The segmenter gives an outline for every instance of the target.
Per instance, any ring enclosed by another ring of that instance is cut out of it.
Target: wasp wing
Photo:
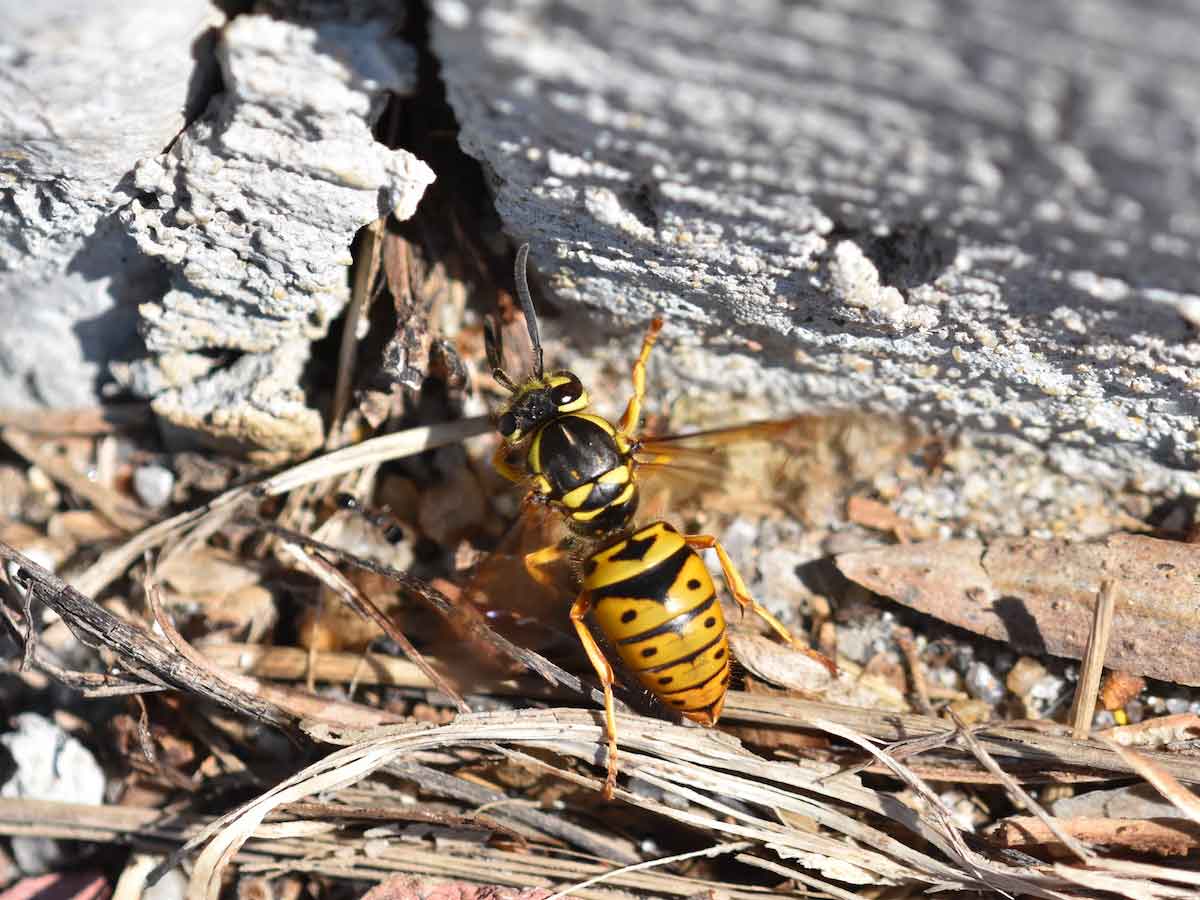
[[[661,506],[669,508],[704,494],[717,493],[731,495],[747,489],[761,495],[763,485],[779,482],[780,468],[789,457],[807,452],[817,440],[827,416],[805,415],[776,420],[757,421],[738,425],[665,436],[645,437],[639,440],[634,459],[643,489],[645,509]]]
[[[560,656],[565,651],[573,652],[577,644],[566,612],[578,589],[578,552],[559,513],[526,492],[517,518],[493,549],[472,567],[462,594],[463,598],[486,618],[490,626],[515,643],[550,656]],[[532,570],[527,559],[531,554],[560,549],[560,558]]]

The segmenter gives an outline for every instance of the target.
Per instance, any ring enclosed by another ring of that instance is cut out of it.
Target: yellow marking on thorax
[[[592,483],[588,482],[581,485],[563,495],[562,500],[563,505],[571,509],[578,509],[587,499],[590,495],[593,489]]]
[[[597,481],[603,484],[622,484],[630,481],[630,473],[628,465],[621,465],[610,470],[599,477]]]

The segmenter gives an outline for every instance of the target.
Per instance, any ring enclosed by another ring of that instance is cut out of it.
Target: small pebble
[[[1116,722],[1113,714],[1110,710],[1100,709],[1094,715],[1092,725],[1093,729],[1107,729],[1115,726]]]
[[[1134,699],[1128,702],[1124,707],[1125,712],[1128,719],[1131,724],[1135,724],[1140,722],[1144,719],[1145,713],[1145,708],[1143,703],[1139,700]]]
[[[1181,697],[1170,697],[1165,700],[1165,708],[1168,714],[1176,715],[1188,712],[1190,705],[1188,699]]]
[[[152,509],[158,509],[167,505],[170,501],[175,482],[175,474],[165,467],[157,464],[148,464],[138,467],[133,474],[133,488],[140,501],[146,506]]]
[[[1067,685],[1065,680],[1051,673],[1047,673],[1032,686],[1026,699],[1030,707],[1031,718],[1048,718],[1052,716],[1057,708],[1067,699]]]
[[[1006,689],[989,666],[981,662],[973,662],[968,666],[965,676],[965,687],[969,694],[992,705],[998,704],[1003,698]]]

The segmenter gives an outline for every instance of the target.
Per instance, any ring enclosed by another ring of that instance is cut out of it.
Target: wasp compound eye
[[[517,427],[516,419],[512,412],[506,412],[500,418],[498,422],[498,429],[502,435],[510,435],[516,431]]]
[[[555,406],[560,407],[573,403],[579,399],[583,391],[581,381],[575,376],[570,374],[568,382],[556,386],[552,389],[551,398]]]

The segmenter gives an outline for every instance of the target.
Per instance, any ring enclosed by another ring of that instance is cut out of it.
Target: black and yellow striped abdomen
[[[731,656],[726,634],[725,621],[715,586],[702,558],[669,523],[656,522],[591,555],[585,563],[583,590],[591,598],[596,624],[619,653],[623,663],[651,693],[684,715],[707,725],[715,724],[720,715],[731,674]]]
[[[527,456],[527,467],[537,491],[563,510],[572,529],[584,535],[602,535],[626,527],[637,509],[638,493],[634,477],[630,448],[611,423],[599,416],[583,413],[570,413],[553,418],[538,429],[531,440]]]

